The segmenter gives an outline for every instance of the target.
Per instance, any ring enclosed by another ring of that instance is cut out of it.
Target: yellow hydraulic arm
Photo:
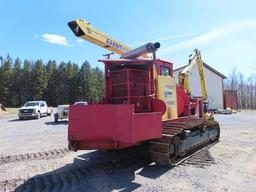
[[[131,50],[133,49],[124,44],[101,32],[97,30],[93,27],[90,24],[90,23],[81,19],[77,19],[68,23],[68,25],[73,32],[76,36],[81,38],[92,43],[102,47],[111,51],[117,54],[122,55],[126,52]]]
[[[189,74],[195,65],[199,66],[198,67],[198,70],[199,72],[201,89],[204,102],[206,102],[208,101],[208,97],[206,87],[204,75],[203,68],[203,62],[201,58],[201,54],[199,50],[197,49],[195,49],[193,54],[190,57],[188,66],[179,74],[179,82],[186,90],[188,94],[191,94],[191,91],[189,81]]]

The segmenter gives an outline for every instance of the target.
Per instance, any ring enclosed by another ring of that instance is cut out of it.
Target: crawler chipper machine
[[[152,161],[164,165],[175,165],[188,155],[209,144],[219,139],[220,131],[218,122],[214,121],[211,115],[205,112],[204,106],[207,101],[207,95],[205,86],[200,52],[197,49],[192,56],[189,65],[179,76],[179,83],[177,83],[173,77],[173,63],[156,58],[155,51],[160,47],[160,43],[149,43],[139,48],[133,49],[96,30],[87,22],[80,19],[67,23],[75,35],[81,38],[121,55],[121,59],[113,59],[109,58],[98,60],[105,65],[105,96],[101,103],[84,106],[70,106],[68,130],[69,149],[74,151],[88,149],[109,150],[125,148],[149,141],[150,145],[149,150],[151,155]],[[200,74],[203,97],[195,97],[190,94],[189,83],[188,79],[190,69],[197,64]],[[152,53],[152,58],[147,54]]]

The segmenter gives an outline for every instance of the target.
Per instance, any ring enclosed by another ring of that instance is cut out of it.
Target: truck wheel
[[[46,114],[48,115],[46,116],[51,116],[51,112]]]
[[[55,123],[58,123],[58,114],[54,114],[54,119]]]
[[[37,114],[37,117],[35,118],[40,119],[41,115],[39,111]]]

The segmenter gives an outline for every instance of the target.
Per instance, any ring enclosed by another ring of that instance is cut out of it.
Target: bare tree
[[[237,90],[238,98],[238,107],[241,109],[256,109],[256,74],[252,74],[248,77],[247,78],[241,73],[237,73],[236,69],[234,68],[228,78],[225,82],[224,87],[225,85],[225,89]]]

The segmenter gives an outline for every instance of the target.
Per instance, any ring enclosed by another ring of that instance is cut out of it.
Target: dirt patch
[[[0,102],[0,116],[6,114],[6,109]]]
[[[0,102],[0,111],[5,111],[6,113],[6,109]]]

